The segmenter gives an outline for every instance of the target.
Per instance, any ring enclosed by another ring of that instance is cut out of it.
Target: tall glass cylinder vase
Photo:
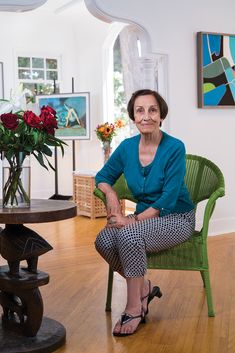
[[[111,142],[109,141],[103,141],[103,146],[104,160],[104,164],[106,163],[109,158],[112,151],[111,144]]]
[[[30,156],[26,155],[22,152],[18,152],[10,158],[4,157],[2,165],[3,169],[3,173],[2,184],[3,188],[2,197],[3,208],[26,208],[30,207]]]

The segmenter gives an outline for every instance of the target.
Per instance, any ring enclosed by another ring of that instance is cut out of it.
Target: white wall
[[[102,97],[103,83],[102,60],[103,50],[103,46],[105,39],[110,31],[111,25],[103,22],[97,19],[90,14],[84,4],[83,9],[77,23],[73,25],[75,34],[76,50],[76,57],[77,63],[76,68],[78,73],[77,80],[77,84],[75,84],[75,90],[80,91],[89,91],[91,100],[91,140],[87,141],[81,141],[77,142],[77,152],[76,169],[95,170],[99,170],[103,162],[102,150],[95,134],[94,130],[98,124],[109,118],[107,117],[103,117]],[[78,22],[80,26],[76,26]]]
[[[226,188],[226,196],[218,201],[210,229],[210,233],[230,232],[235,230],[235,190],[234,186],[235,174],[234,160],[235,142],[234,136],[235,126],[235,109],[197,109],[196,46],[196,31],[207,31],[229,33],[235,33],[234,19],[235,5],[233,0],[223,2],[216,0],[190,0],[179,0],[175,2],[171,0],[150,0],[146,1],[124,0],[117,1],[113,0],[84,0],[95,7],[107,17],[125,20],[141,25],[149,34],[152,46],[152,52],[168,53],[169,61],[169,89],[168,101],[170,110],[169,119],[170,133],[180,138],[185,142],[188,153],[203,155],[212,160],[221,168],[225,176]]]
[[[83,3],[73,11],[71,8],[71,16],[66,12],[57,15],[43,6],[37,10],[24,13],[10,13],[0,12],[0,61],[4,61],[5,87],[5,98],[9,98],[10,89],[16,87],[16,64],[15,60],[17,53],[40,56],[41,55],[49,56],[59,55],[61,59],[62,78],[61,93],[72,92],[72,76],[75,80],[75,92],[90,92],[91,130],[91,141],[76,141],[76,169],[93,169],[97,170],[102,166],[103,158],[100,144],[95,136],[94,131],[97,124],[103,120],[102,113],[102,45],[109,29],[110,25],[98,20],[90,14]],[[32,156],[32,198],[47,198],[54,194],[54,173],[44,170]],[[65,155],[62,160],[60,154],[58,163],[59,167],[58,177],[59,181],[59,194],[66,195],[72,195],[72,154],[71,141],[65,151]]]

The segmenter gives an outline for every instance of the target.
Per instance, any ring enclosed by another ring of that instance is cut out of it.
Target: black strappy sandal
[[[121,318],[120,323],[121,327],[125,324],[133,320],[134,319],[140,318],[141,319],[136,328],[133,332],[129,333],[113,332],[113,335],[118,337],[122,337],[127,336],[134,334],[137,330],[138,327],[140,323],[145,323],[145,317],[144,313],[139,314],[141,315],[133,316],[132,315],[125,313],[124,312],[121,316]]]
[[[162,293],[159,287],[158,286],[154,286],[151,292],[151,284],[150,280],[148,280],[149,282],[149,293],[141,299],[142,301],[147,298],[148,298],[147,303],[147,308],[144,314],[145,314],[145,316],[147,315],[149,311],[148,308],[149,303],[154,299],[154,297],[162,298],[160,297],[162,297]]]

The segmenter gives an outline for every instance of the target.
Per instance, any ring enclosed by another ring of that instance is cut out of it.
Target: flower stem
[[[4,167],[4,175],[7,168],[9,171],[8,178],[3,188],[3,207],[16,207],[22,204],[29,205],[30,200],[29,196],[25,190],[22,181],[22,173],[24,169],[23,164],[25,156],[20,153],[16,155],[14,155],[11,159],[7,159],[10,167]]]

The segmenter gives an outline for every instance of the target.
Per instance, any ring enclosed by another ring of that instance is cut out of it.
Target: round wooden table
[[[5,224],[5,228],[0,232],[0,253],[3,258],[7,260],[8,265],[0,266],[0,303],[3,309],[2,321],[0,325],[0,353],[29,352],[52,352],[64,344],[66,335],[66,330],[60,323],[54,320],[43,316],[43,301],[38,287],[45,285],[49,282],[49,275],[37,269],[38,257],[48,251],[52,250],[51,245],[37,233],[24,225],[26,223],[39,223],[59,221],[74,217],[77,215],[77,208],[75,203],[69,201],[51,200],[31,200],[31,204],[30,208],[0,208],[0,223]],[[26,260],[28,267],[23,267],[19,266],[21,260]]]

